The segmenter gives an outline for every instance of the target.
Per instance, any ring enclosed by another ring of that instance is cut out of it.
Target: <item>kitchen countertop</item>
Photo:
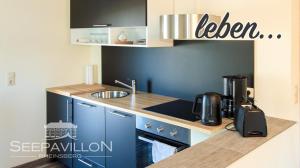
[[[218,134],[212,137],[181,152],[180,152],[173,156],[155,164],[152,165],[148,168],[165,168],[169,167],[184,168],[224,168],[241,158],[282,132],[295,124],[295,122],[271,117],[267,117],[268,133],[268,137],[258,137],[244,138],[240,136],[237,132],[227,131]]]
[[[77,84],[75,85],[71,85],[58,87],[48,88],[47,91],[69,97],[70,96],[79,94],[84,93],[91,92],[99,90],[104,89],[102,85],[96,84],[91,85],[81,84]]]
[[[68,86],[52,88],[47,89],[47,91],[71,97],[92,103],[139,115],[164,122],[180,126],[194,130],[197,130],[204,133],[214,135],[210,138],[185,150],[178,153],[164,160],[150,166],[150,168],[164,168],[168,167],[185,168],[189,167],[190,168],[224,168],[236,161],[282,132],[295,124],[295,122],[271,117],[267,117],[268,131],[268,137],[262,137],[242,138],[237,132],[227,131],[223,131],[226,124],[230,123],[231,121],[227,119],[223,119],[223,124],[215,127],[204,126],[198,122],[192,122],[144,110],[143,108],[175,100],[177,99],[174,98],[141,92],[139,92],[135,95],[130,94],[130,95],[124,98],[116,99],[98,99],[91,97],[90,93],[99,90],[127,90],[122,88],[105,85],[71,85],[73,86]],[[78,91],[76,86],[78,86]]]
[[[223,130],[225,126],[232,121],[228,119],[223,119],[223,123],[218,126],[206,126],[202,124],[198,121],[194,122],[181,119],[149,111],[142,109],[144,108],[168,102],[173,101],[178,99],[175,98],[142,92],[138,92],[135,95],[131,94],[127,97],[114,99],[98,99],[91,96],[91,93],[96,91],[103,90],[125,90],[131,92],[127,89],[106,85],[102,85],[98,84],[92,85],[79,84],[81,85],[61,86],[63,87],[48,88],[47,91],[58,94],[71,97],[91,103],[107,107],[141,116],[160,121],[179,126],[189,129],[197,131],[210,135],[212,135]]]

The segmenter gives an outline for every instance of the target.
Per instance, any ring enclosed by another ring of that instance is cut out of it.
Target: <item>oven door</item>
[[[177,148],[177,152],[179,152],[189,147],[189,145],[175,141],[159,136],[153,134],[137,129],[136,132],[137,132],[136,137],[136,154],[137,160],[136,158],[137,164],[137,168],[143,168],[153,164],[152,155],[152,144],[151,142],[155,140],[169,145]]]

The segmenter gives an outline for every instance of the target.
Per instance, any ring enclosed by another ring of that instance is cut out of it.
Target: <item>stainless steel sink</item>
[[[91,96],[99,99],[107,99],[120,98],[125,97],[129,95],[129,92],[123,91],[99,91],[101,92],[96,92],[91,94]]]

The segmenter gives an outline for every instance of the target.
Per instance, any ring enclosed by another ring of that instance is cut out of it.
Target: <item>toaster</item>
[[[266,137],[267,135],[267,125],[265,115],[263,111],[256,106],[254,105],[241,105],[239,108],[237,115],[235,119],[235,127],[238,132],[244,137]]]

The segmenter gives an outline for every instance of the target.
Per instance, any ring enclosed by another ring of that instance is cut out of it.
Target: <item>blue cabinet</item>
[[[71,8],[70,15],[70,20],[71,28],[94,28],[107,26],[120,27],[147,26],[147,0],[70,0],[70,7]]]
[[[64,137],[64,135],[59,133],[59,134],[51,134],[56,132],[57,133],[57,129],[66,129],[62,126],[68,125],[72,125],[72,118],[73,114],[72,107],[72,99],[68,97],[48,92],[47,93],[47,133],[46,131],[47,139],[47,143],[49,143],[51,147],[47,149],[47,154],[53,159],[55,159],[62,163],[67,167],[71,168],[72,166],[72,158],[66,156],[70,156],[72,153],[72,138],[68,137]],[[55,148],[51,148],[59,145],[59,150],[55,150]],[[65,146],[64,150],[61,146]],[[58,128],[51,127],[53,126],[58,127]],[[61,157],[59,156],[64,156],[63,155],[67,157]]]
[[[57,158],[57,160],[69,168],[118,168],[122,167],[127,168],[136,168],[136,119],[135,115],[107,108],[90,103],[78,100],[52,93],[47,92],[47,124],[51,124],[55,123],[61,126],[72,126],[73,130],[70,137],[64,137],[60,139],[48,141],[51,146],[55,144],[62,145],[68,149],[65,152],[60,149],[60,152],[48,150],[46,153],[59,156],[65,155],[61,158]]]
[[[74,123],[77,127],[77,133],[76,140],[74,140],[74,144],[75,148],[74,152],[77,156],[81,156],[80,158],[76,157],[73,158],[75,168],[79,168],[84,167],[83,165],[90,167],[105,167],[105,114],[104,107],[99,106],[88,103],[78,100],[74,100]]]
[[[112,151],[106,150],[106,162],[107,168],[135,168],[136,166],[136,122],[135,115],[130,114],[111,109],[106,108],[106,144],[112,143]]]

